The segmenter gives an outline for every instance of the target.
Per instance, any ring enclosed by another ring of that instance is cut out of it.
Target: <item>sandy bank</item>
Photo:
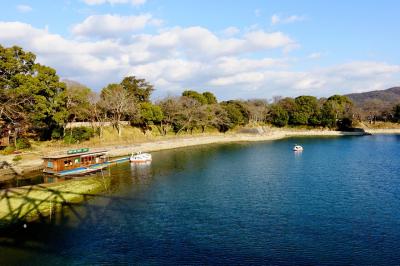
[[[355,135],[363,135],[359,132],[350,132],[328,131],[316,130],[290,131],[273,130],[260,134],[221,134],[209,136],[201,136],[187,137],[165,140],[157,141],[125,146],[110,147],[106,147],[109,151],[109,155],[113,157],[128,155],[133,152],[142,151],[148,152],[171,149],[202,145],[220,143],[243,142],[252,142],[274,140],[290,137],[299,136],[332,136]]]
[[[365,128],[366,132],[373,134],[400,134],[400,128],[396,128],[398,129],[366,129]]]

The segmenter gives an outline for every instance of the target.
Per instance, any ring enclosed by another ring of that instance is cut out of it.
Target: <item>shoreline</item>
[[[364,132],[356,132],[310,129],[302,130],[298,129],[284,130],[276,128],[272,128],[264,129],[260,127],[253,133],[239,133],[223,134],[201,135],[187,136],[165,139],[159,139],[152,141],[126,145],[105,145],[92,148],[108,150],[108,154],[111,158],[116,157],[128,156],[133,152],[150,152],[196,146],[202,145],[241,142],[251,142],[270,141],[293,137],[325,137],[352,136],[359,136],[371,134],[400,134],[400,129],[368,129]],[[14,171],[19,175],[27,175],[41,169],[43,163],[40,154],[35,158],[23,159],[15,165],[11,159],[17,155],[0,156],[0,161],[6,161],[13,165]]]
[[[109,186],[109,180],[100,179],[97,177],[90,176],[87,177],[54,183],[34,185],[0,190],[0,228],[9,225],[21,222],[27,222],[35,220],[41,217],[51,216],[53,212],[66,205],[81,202],[87,199],[91,195],[100,193]],[[270,141],[293,137],[329,137],[352,136],[361,136],[369,134],[369,132],[346,132],[323,130],[287,130],[271,129],[260,134],[247,134],[239,133],[235,134],[182,137],[164,140],[159,140],[124,146],[118,146],[110,147],[104,146],[100,148],[109,149],[110,157],[128,156],[131,152],[140,151],[148,152],[212,144],[227,143]],[[26,160],[27,166],[21,170],[26,170],[30,167],[37,167],[42,165],[42,158],[32,160]],[[386,130],[384,134],[400,134],[400,129],[398,130]]]
[[[366,129],[366,132],[372,134],[372,135],[377,134],[400,134],[400,128],[386,129],[382,129],[376,128],[378,129]]]
[[[116,157],[129,155],[133,152],[143,151],[144,152],[153,152],[157,151],[182,148],[196,146],[213,144],[217,144],[241,142],[251,142],[272,141],[291,137],[312,136],[325,136],[329,137],[342,136],[360,136],[366,134],[363,132],[350,132],[328,131],[313,131],[303,130],[301,131],[279,131],[260,134],[251,134],[241,133],[226,135],[196,136],[157,141],[140,143],[109,150],[108,154],[112,157]]]

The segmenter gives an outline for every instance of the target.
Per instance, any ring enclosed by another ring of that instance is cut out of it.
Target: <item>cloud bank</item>
[[[73,26],[72,28],[72,32],[74,35],[86,37],[96,37],[103,38],[118,37],[124,34],[128,33],[132,33],[142,29],[148,26],[158,26],[162,24],[161,20],[153,18],[151,14],[146,14],[135,16],[124,16],[105,14],[107,15],[93,15],[88,17],[82,22]]]
[[[397,84],[400,78],[400,66],[376,61],[354,61],[328,67],[300,71],[296,69],[297,64],[305,60],[315,60],[316,56],[301,58],[292,57],[284,52],[300,45],[293,38],[282,32],[269,32],[259,29],[247,31],[232,28],[220,34],[203,27],[183,27],[161,28],[155,33],[140,33],[141,29],[152,24],[153,17],[147,14],[136,16],[98,15],[89,17],[72,28],[73,37],[69,38],[20,22],[0,22],[0,43],[5,46],[18,45],[37,54],[39,62],[55,68],[61,77],[78,81],[98,90],[112,82],[119,82],[125,75],[134,75],[145,78],[155,85],[156,95],[160,96],[170,93],[180,94],[182,90],[189,88],[201,91],[207,90],[214,91],[220,99],[245,98],[270,98],[277,95],[294,96],[305,94],[320,96],[328,96],[333,94],[366,91],[374,89],[384,89]],[[95,27],[94,21],[102,19],[111,21],[109,25]],[[281,56],[269,56],[272,52]],[[124,35],[123,39],[117,38],[120,34]]]

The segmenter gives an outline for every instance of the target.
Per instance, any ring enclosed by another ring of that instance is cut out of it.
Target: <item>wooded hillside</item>
[[[384,119],[386,115],[389,116],[393,111],[394,107],[400,103],[400,87],[395,87],[384,90],[380,90],[360,93],[356,93],[345,95],[352,100],[355,106],[360,112],[364,118],[370,116],[377,116]]]

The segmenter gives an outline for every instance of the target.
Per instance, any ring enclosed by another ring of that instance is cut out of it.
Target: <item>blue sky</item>
[[[271,98],[276,95],[293,96],[304,94],[324,96],[389,88],[400,84],[400,55],[398,45],[400,41],[398,12],[400,1],[325,1],[321,0],[285,1],[248,0],[244,1],[144,0],[8,1],[0,0],[0,44],[4,46],[18,45],[37,54],[39,62],[54,67],[61,77],[78,81],[98,91],[109,83],[118,82],[126,75],[134,75],[145,78],[154,84],[156,89],[155,98],[169,94],[176,95],[189,88],[201,91],[214,91],[220,99],[239,98]]]

